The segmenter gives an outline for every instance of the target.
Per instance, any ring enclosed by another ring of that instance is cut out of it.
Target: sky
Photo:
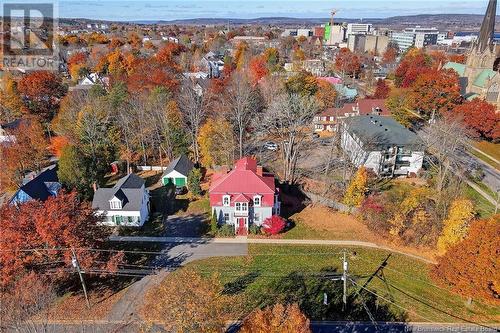
[[[195,18],[237,18],[280,17],[314,18],[329,17],[330,11],[334,8],[338,10],[337,18],[379,18],[402,15],[452,13],[475,14],[484,14],[488,0],[468,0],[464,1],[450,0],[424,0],[420,1],[410,0],[341,0],[337,1],[315,0],[311,1],[303,0],[277,0],[249,0],[245,1],[237,0],[143,0],[132,1],[108,0],[58,0],[59,17],[70,18],[87,18],[105,20],[139,21],[144,20],[169,20]],[[50,2],[46,0],[42,2]]]

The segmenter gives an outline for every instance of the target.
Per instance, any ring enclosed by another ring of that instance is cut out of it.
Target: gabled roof
[[[171,162],[165,171],[164,170],[163,176],[165,176],[172,172],[172,171],[176,171],[183,175],[187,177],[190,171],[193,169],[194,165],[188,158],[188,157],[184,155],[180,155],[180,156]]]
[[[57,173],[57,163],[46,168],[34,178],[23,185],[13,196],[10,201],[12,203],[16,202],[18,195],[21,191],[28,195],[31,199],[45,201],[52,195],[49,189],[53,188],[53,184],[55,183],[59,184]],[[55,189],[60,188],[56,186]]]
[[[92,208],[104,211],[139,211],[142,206],[142,200],[144,193],[142,186],[146,183],[143,179],[134,174],[130,174],[120,179],[112,188],[100,188],[94,193],[94,197],[92,203]],[[122,201],[122,209],[111,210],[109,201],[115,197],[116,197]]]
[[[274,193],[275,191],[274,176],[265,174],[261,175],[257,174],[257,163],[255,159],[246,156],[235,163],[235,168],[227,174],[219,177],[212,184],[209,191],[211,193],[235,193],[248,194],[257,193],[261,194],[266,193]]]

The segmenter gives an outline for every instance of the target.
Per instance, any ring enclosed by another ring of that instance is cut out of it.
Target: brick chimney
[[[94,193],[97,191],[97,185],[95,181],[94,183],[93,181],[92,186]]]
[[[259,176],[263,176],[263,170],[262,166],[257,166],[256,170],[256,174]]]

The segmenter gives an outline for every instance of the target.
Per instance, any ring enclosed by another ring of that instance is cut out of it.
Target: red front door
[[[246,227],[245,218],[238,218],[238,235],[242,235],[243,236],[247,235],[247,231]]]

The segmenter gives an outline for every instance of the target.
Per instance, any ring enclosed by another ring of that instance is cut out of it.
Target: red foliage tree
[[[175,76],[175,72],[171,71],[171,69],[162,65],[155,61],[150,60],[141,62],[138,66],[127,78],[127,85],[130,91],[135,92],[150,90],[156,87],[164,87],[170,91],[174,91],[177,87],[179,83]]]
[[[256,56],[258,57],[253,57],[250,61],[249,68],[251,80],[254,85],[258,83],[261,79],[269,73],[265,59],[261,56]]]
[[[342,48],[337,55],[335,61],[335,65],[336,69],[348,75],[355,75],[359,73],[361,69],[361,61],[359,57],[347,48]]]
[[[473,222],[465,239],[451,247],[444,256],[438,258],[438,262],[431,272],[431,276],[439,283],[464,296],[472,298],[479,298],[489,303],[500,305],[500,257],[498,252],[500,248],[500,215],[496,215],[488,220],[482,220]]]
[[[452,70],[429,70],[418,76],[412,86],[412,89],[409,95],[412,107],[417,111],[429,117],[435,112],[442,114],[452,111],[461,100],[458,75]]]
[[[4,205],[0,210],[0,219],[2,223],[2,242],[0,242],[0,285],[8,285],[17,276],[23,275],[26,271],[42,272],[48,268],[59,270],[62,275],[71,264],[71,252],[67,248],[75,247],[81,267],[88,268],[101,266],[100,261],[106,262],[109,258],[101,252],[83,250],[89,248],[101,248],[109,235],[108,229],[99,225],[103,218],[95,214],[88,203],[79,201],[76,192],[66,193],[62,190],[57,197],[52,197],[44,202],[38,201],[29,201],[18,206]]]
[[[462,116],[465,124],[478,136],[490,140],[496,140],[500,138],[500,114],[496,112],[496,107],[483,99],[476,98],[476,99],[464,103],[455,107],[454,112]]]
[[[449,59],[449,61],[458,63],[465,64],[466,60],[467,60],[467,56],[464,54],[453,54],[448,57]]]
[[[400,63],[395,73],[395,86],[400,87],[406,88],[410,87],[419,75],[431,68],[432,64],[432,59],[421,50],[415,49],[410,49]]]
[[[383,63],[391,63],[395,62],[396,58],[398,54],[398,50],[397,50],[393,47],[388,47],[384,53],[382,59]]]
[[[264,221],[262,225],[262,229],[264,233],[270,235],[274,235],[278,234],[283,231],[286,225],[286,224],[285,220],[281,217],[277,215],[273,215],[273,216],[268,218]]]
[[[63,85],[60,77],[49,71],[35,71],[25,76],[19,81],[18,88],[29,111],[40,118],[42,122],[50,122],[56,113],[60,99],[66,93],[66,89]]]
[[[378,79],[380,80],[377,80],[376,89],[374,94],[372,97],[375,99],[384,99],[388,98],[389,95],[391,90],[389,86],[387,84],[385,80],[382,79]]]
[[[62,149],[67,145],[69,144],[69,141],[67,137],[63,136],[55,136],[51,138],[51,147],[50,145],[51,150],[56,157],[60,158],[62,153]]]

